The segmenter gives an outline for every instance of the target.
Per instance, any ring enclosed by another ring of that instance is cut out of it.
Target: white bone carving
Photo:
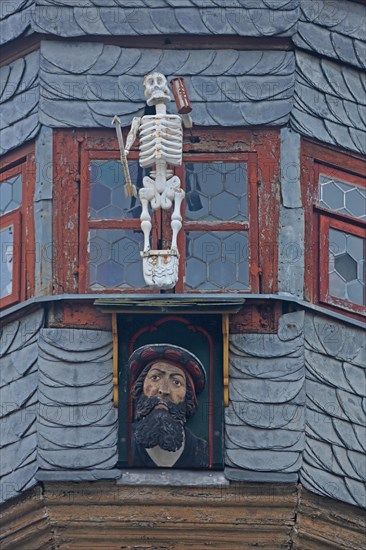
[[[141,226],[144,236],[144,249],[142,253],[144,278],[147,285],[153,288],[169,289],[174,287],[178,278],[179,254],[177,248],[177,236],[182,226],[181,203],[186,195],[180,186],[180,180],[167,165],[180,166],[182,162],[183,140],[183,131],[182,124],[192,126],[190,117],[183,121],[182,116],[166,114],[166,104],[171,100],[167,80],[161,73],[154,72],[145,76],[144,81],[144,91],[148,106],[155,106],[157,115],[148,115],[134,118],[126,142],[126,155],[128,153],[139,133],[140,145],[139,163],[142,168],[155,167],[148,176],[143,177],[143,187],[139,191],[139,196],[142,205]],[[153,211],[161,208],[165,210],[169,209],[174,205],[171,221],[172,233],[172,240],[170,250],[150,250],[150,237],[152,226],[149,210],[149,202]]]

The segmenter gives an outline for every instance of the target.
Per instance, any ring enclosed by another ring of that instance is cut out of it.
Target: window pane
[[[339,213],[348,215],[358,219],[366,220],[366,190],[361,188],[324,175],[320,175],[320,206]]]
[[[90,217],[94,219],[127,218],[139,218],[141,213],[141,207],[139,199],[125,196],[124,187],[125,181],[123,169],[119,160],[92,160],[90,163],[91,177],[90,200]],[[148,174],[140,168],[137,159],[128,162],[132,182],[138,188],[142,187],[142,177]]]
[[[235,233],[222,231],[208,232],[187,232],[187,251],[186,284],[189,289],[222,290],[249,290],[248,236],[246,232],[239,232]]]
[[[90,288],[93,290],[102,290],[112,288],[140,288],[145,286],[142,269],[142,262],[139,251],[143,249],[143,234],[141,231],[129,230],[90,230],[89,235],[90,275]]]
[[[22,198],[22,178],[21,174],[19,174],[7,180],[0,183],[0,216],[6,213],[14,210],[21,206]]]
[[[246,164],[233,162],[228,163],[220,162],[203,163],[199,162],[190,163],[185,163],[186,202],[186,210],[185,219],[205,221],[209,220],[226,221],[244,221],[248,219],[247,204],[247,175]]]
[[[330,228],[329,233],[329,291],[330,295],[361,305],[365,305],[365,242],[363,238]]]
[[[13,289],[12,287],[13,273],[13,254],[14,236],[13,238],[14,233],[13,226],[8,226],[0,231],[1,262],[1,267],[0,272],[1,276],[0,279],[1,283],[0,288],[0,299],[11,294]]]

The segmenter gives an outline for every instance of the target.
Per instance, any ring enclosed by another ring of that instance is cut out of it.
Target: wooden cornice
[[[172,550],[180,550],[184,548],[204,548],[210,542],[210,548],[229,548],[233,550],[256,546],[270,550],[278,548],[301,548],[306,550],[355,549],[363,548],[364,540],[365,518],[364,511],[356,507],[310,493],[297,484],[260,483],[236,482],[227,487],[215,487],[123,486],[111,481],[92,482],[45,482],[42,489],[37,487],[2,506],[0,525],[0,545],[2,550],[10,549],[45,550],[51,548],[72,548],[115,549],[140,547],[143,540],[144,548],[168,548]]]

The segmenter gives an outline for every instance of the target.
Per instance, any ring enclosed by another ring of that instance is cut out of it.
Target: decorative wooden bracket
[[[222,324],[223,346],[223,393],[224,405],[225,407],[229,406],[229,314],[222,314]]]
[[[112,313],[112,323],[113,345],[113,397],[114,407],[118,408],[118,338],[117,317],[117,313]]]

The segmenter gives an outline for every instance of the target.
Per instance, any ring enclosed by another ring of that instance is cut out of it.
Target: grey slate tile
[[[235,334],[230,336],[230,347],[232,351],[240,355],[250,355],[256,357],[285,357],[290,355],[293,357],[299,356],[302,352],[302,338],[299,337],[291,341],[290,344],[279,339],[277,335],[269,334],[271,335],[258,334],[238,335]]]
[[[14,474],[14,472],[1,478],[0,489],[0,501],[3,502],[8,500],[18,495],[23,489],[32,487],[36,484],[35,475],[37,469],[37,465],[35,460],[34,462],[28,465],[18,469]]]
[[[227,448],[236,448],[257,450],[264,449],[278,451],[284,450],[301,452],[304,448],[305,440],[305,433],[298,431],[279,429],[260,429],[247,426],[231,426],[227,425],[225,431],[228,440],[225,446]]]
[[[0,45],[6,44],[20,37],[25,35],[30,26],[30,18],[33,0],[25,0],[21,1],[17,0],[6,3],[1,11],[0,24]]]
[[[353,450],[363,453],[366,449],[366,428],[355,424],[351,424],[347,421],[342,421],[339,419],[332,419],[332,424],[344,447]],[[361,445],[360,441],[364,441],[364,446]]]
[[[14,404],[19,408],[24,406],[29,400],[32,395],[36,393],[38,382],[38,372],[34,372],[24,377],[14,381],[8,385],[0,389],[0,402],[4,408]]]
[[[54,404],[50,405],[44,405],[40,402],[38,421],[40,425],[46,428],[53,427],[57,428],[60,427],[76,427],[103,426],[107,427],[115,424],[117,420],[117,411],[114,407],[112,402],[109,398],[97,404],[83,405],[62,406]]]
[[[231,400],[229,408],[225,410],[225,421],[230,425],[236,425],[240,426],[247,425],[255,428],[278,429],[286,427],[287,429],[300,430],[304,429],[305,410],[303,405],[299,405],[293,401],[288,403],[275,405],[263,403],[259,404],[251,402],[237,401]]]
[[[111,382],[101,385],[102,384],[80,388],[75,388],[66,386],[53,388],[49,386],[40,385],[39,390],[39,399],[42,404],[47,405],[52,405],[52,404],[69,406],[74,405],[90,405],[105,401],[111,394],[112,386]]]
[[[92,9],[89,11],[82,7],[81,8],[75,7],[72,12],[70,11],[70,15],[73,19],[74,32],[77,33],[77,27],[79,27],[79,35],[108,35],[109,33],[108,28],[104,24],[99,10]],[[69,31],[63,27],[62,32],[64,33]],[[106,5],[104,2],[104,6]]]
[[[39,98],[38,95],[38,87],[33,89],[30,89],[23,93],[18,94],[9,101],[1,105],[0,120],[0,128],[2,129],[7,128],[15,123],[27,118],[33,114],[37,114]]]
[[[348,490],[355,502],[357,506],[364,508],[366,507],[366,487],[365,483],[362,483],[356,480],[348,478],[345,478],[345,484]]]
[[[1,476],[4,476],[12,472],[15,472],[23,466],[28,465],[28,459],[33,456],[33,462],[37,444],[36,439],[36,434],[31,434],[30,436],[26,436],[11,444],[2,448],[1,451]]]
[[[15,321],[4,326],[0,335],[0,357],[2,355],[19,349],[35,340],[41,327],[43,326],[44,318],[44,313],[42,308],[22,318],[22,321]]]
[[[110,447],[117,444],[117,435],[114,424],[108,430],[103,426],[96,426],[90,427],[86,430],[82,427],[76,427],[68,428],[62,427],[58,428],[52,427],[46,427],[43,425],[39,425],[38,434],[38,448],[44,450],[48,450],[79,449],[80,453],[89,448],[98,449],[102,449],[106,447]]]
[[[235,379],[231,388],[231,393],[232,399],[239,401],[242,400],[249,400],[258,403],[287,403],[299,395],[303,387],[304,379],[292,383],[261,380],[245,380]]]
[[[305,460],[301,473],[301,482],[304,486],[306,488],[311,491],[328,497],[355,505],[359,505],[356,500],[352,495],[352,492],[348,489],[344,479],[326,471],[307,464]]]
[[[74,363],[72,362],[98,361],[102,359],[109,353],[109,358],[111,351],[112,337],[109,331],[86,329],[59,329],[47,328],[41,330],[39,343],[40,349],[52,357]]]
[[[337,394],[338,402],[341,408],[345,414],[352,423],[359,424],[362,426],[366,426],[366,415],[365,411],[366,397],[360,397],[348,392],[341,390],[337,390]]]
[[[39,449],[39,466],[44,469],[48,470],[57,469],[66,469],[70,470],[77,469],[107,469],[112,468],[116,465],[117,457],[117,453],[116,446],[114,445],[108,448],[98,449],[77,449],[49,450]]]
[[[26,433],[33,433],[33,427],[35,430],[36,411],[36,407],[34,406],[16,410],[0,422],[0,447],[4,447],[12,444],[18,441]]]
[[[255,450],[257,451],[240,449],[241,450],[227,450],[226,455],[228,459],[227,465],[231,466],[235,466],[249,470],[255,471],[272,472],[297,472],[301,465],[302,460],[300,454],[296,452],[277,452],[260,450]]]
[[[246,356],[232,355],[230,358],[229,368],[234,367],[235,370],[229,371],[230,376],[237,377],[242,373],[246,377],[251,377],[276,380],[288,380],[288,375],[294,375],[293,380],[296,381],[303,377],[304,373],[303,372],[304,361],[302,357],[291,358],[283,357],[271,359],[272,358],[265,359]]]

